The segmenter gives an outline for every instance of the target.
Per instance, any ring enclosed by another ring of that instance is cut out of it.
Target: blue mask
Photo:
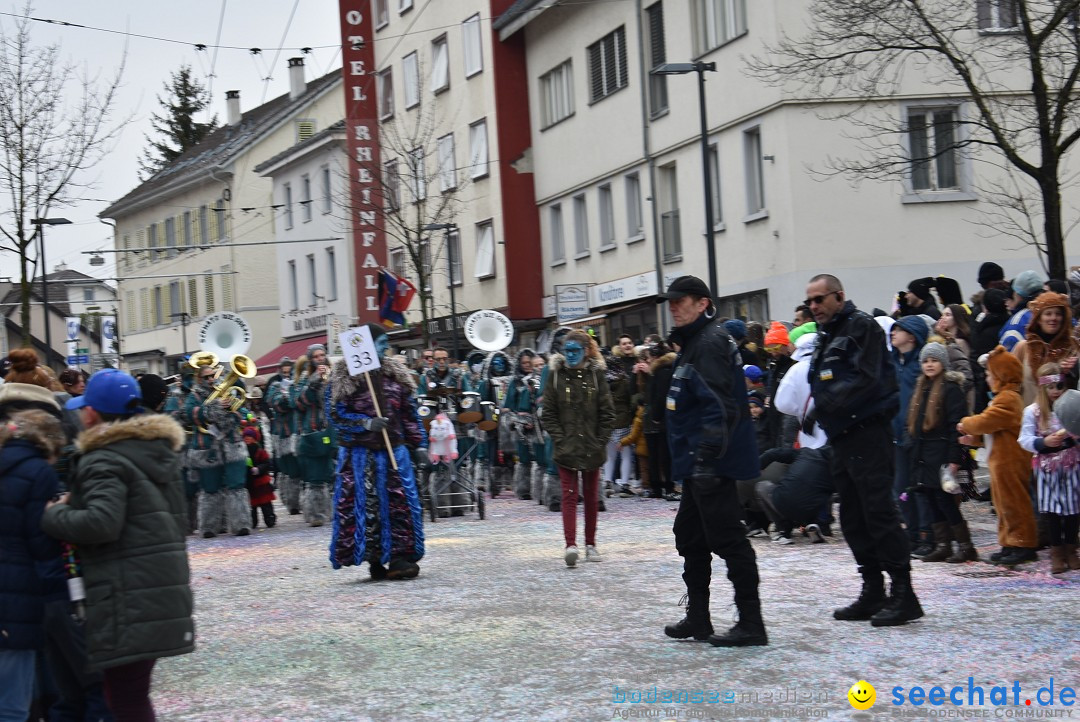
[[[505,358],[501,356],[496,356],[492,362],[492,367],[496,375],[505,375],[507,371],[507,363]]]
[[[585,353],[584,349],[580,343],[576,341],[570,341],[564,345],[564,355],[569,366],[573,368],[577,368],[583,364]]]
[[[389,349],[389,340],[387,336],[381,335],[374,339],[374,344],[377,352],[380,358],[385,357]]]

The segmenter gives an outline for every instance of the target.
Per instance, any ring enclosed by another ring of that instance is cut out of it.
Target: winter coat
[[[326,394],[327,414],[337,433],[338,443],[341,447],[363,447],[376,450],[386,450],[383,433],[373,433],[363,428],[362,421],[378,416],[368,387],[362,376],[351,376],[344,361],[338,361],[332,369]],[[410,448],[427,447],[427,436],[418,417],[414,394],[416,381],[409,371],[399,360],[384,357],[380,372],[372,372],[372,382],[377,390],[381,390],[378,401],[381,416],[391,420],[387,432],[392,446],[406,445]]]
[[[63,440],[46,438],[46,427],[37,420],[53,417],[43,410],[13,412],[23,429],[18,438],[9,438],[0,449],[0,650],[28,650],[41,648],[44,641],[42,618],[45,601],[50,598],[63,599],[66,595],[63,579],[60,544],[41,529],[40,521],[46,504],[59,490],[58,476],[49,463],[48,456],[57,453]],[[60,424],[54,419],[51,424],[56,431]]]
[[[666,401],[677,356],[673,351],[654,359],[650,362],[649,373],[646,384],[646,416],[644,428],[646,433],[666,433],[665,414]]]
[[[807,333],[798,338],[795,344],[796,348],[792,355],[795,364],[787,371],[778,388],[772,403],[775,409],[781,413],[796,418],[801,426],[797,438],[800,448],[820,448],[828,443],[827,436],[816,420],[816,414],[809,379],[810,364],[817,338],[817,333]]]
[[[628,376],[623,370],[619,361],[613,360],[613,366],[608,366],[605,375],[611,395],[615,417],[613,423],[615,429],[626,429],[630,427],[633,421],[635,410],[631,400],[634,392],[632,385],[633,376]]]
[[[547,365],[550,371],[544,388],[542,404],[543,412],[542,421],[553,442],[553,459],[560,466],[570,469],[587,471],[599,468],[606,459],[606,446],[614,426],[615,416],[612,399],[605,377],[605,364],[601,358],[587,358],[580,368],[569,368],[562,354],[553,354]]]
[[[940,469],[944,464],[963,464],[963,449],[959,443],[959,434],[955,428],[967,412],[966,397],[962,387],[964,377],[956,371],[947,371],[945,377],[942,399],[942,409],[936,426],[927,432],[922,430],[923,423],[932,384],[925,384],[916,423],[916,433],[911,439],[910,450],[911,485],[940,488]]]
[[[762,455],[760,462],[764,470],[772,464],[781,464],[785,466],[779,480],[774,481],[770,501],[782,516],[797,525],[816,522],[823,509],[827,509],[835,490],[831,466],[832,456],[832,447],[824,446],[820,448],[782,449],[770,450]]]
[[[672,462],[672,479],[690,479],[696,473],[742,480],[755,478],[758,474],[758,453],[746,397],[744,376],[739,351],[733,339],[722,325],[702,315],[696,321],[673,330],[672,337],[680,346],[665,406],[668,439]]]
[[[919,360],[921,345],[917,345],[911,352],[903,353],[893,346],[891,353],[896,370],[898,393],[899,408],[892,420],[892,426],[894,438],[898,444],[906,445],[910,442],[906,428],[907,412],[910,401],[921,373],[921,364]]]
[[[818,421],[831,439],[838,437],[855,425],[876,417],[891,419],[896,413],[899,403],[895,367],[889,355],[883,330],[873,318],[858,309],[848,300],[841,310],[825,326],[819,325],[817,347],[812,359],[809,377]]]
[[[1028,327],[1030,324],[1032,313],[1025,302],[1023,306],[1015,310],[1011,315],[1005,325],[1001,327],[999,338],[999,343],[1009,351],[1012,351],[1016,344],[1025,339]]]
[[[620,441],[620,446],[629,446],[633,444],[636,456],[643,457],[648,456],[648,448],[643,428],[644,414],[644,406],[639,406],[634,417],[630,432]]]
[[[324,395],[326,382],[316,374],[312,373],[306,375],[290,388],[291,402],[299,415],[299,433],[303,435],[326,430],[328,426],[325,410]]]
[[[95,670],[194,651],[193,607],[186,547],[187,512],[177,455],[184,443],[184,430],[172,419],[162,414],[148,414],[88,429],[80,435],[69,503],[49,507],[42,520],[44,530],[54,537],[78,545],[86,588],[86,636],[89,665]]]
[[[264,448],[254,444],[247,445],[248,453],[248,473],[245,485],[249,493],[251,507],[258,507],[264,504],[271,503],[276,499],[271,478],[271,461],[269,455]]]
[[[187,457],[189,465],[193,468],[209,468],[220,467],[227,463],[244,462],[247,458],[247,449],[241,436],[243,416],[240,411],[234,412],[222,406],[217,399],[208,403],[208,397],[213,393],[213,389],[197,383],[187,398],[181,413],[192,428]],[[211,432],[211,427],[215,427],[216,434]]]

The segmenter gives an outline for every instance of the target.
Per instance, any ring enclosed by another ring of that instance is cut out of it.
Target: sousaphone
[[[480,350],[490,352],[498,351],[510,345],[514,336],[514,330],[512,322],[504,315],[494,310],[480,310],[471,314],[467,319],[464,326],[465,337],[471,345]]]

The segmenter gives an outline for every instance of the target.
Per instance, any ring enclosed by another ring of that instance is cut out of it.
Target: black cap
[[[678,299],[690,295],[711,299],[711,293],[705,282],[694,276],[686,275],[678,278],[673,281],[666,292],[658,294],[657,299],[657,303],[662,303],[668,301]]]

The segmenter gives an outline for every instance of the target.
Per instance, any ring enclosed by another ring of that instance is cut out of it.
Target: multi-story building
[[[295,359],[312,343],[325,340],[337,321],[342,330],[353,324],[354,316],[351,228],[348,221],[347,164],[344,122],[339,122],[256,166],[256,173],[272,180],[274,201],[282,210],[276,214],[276,272],[282,345],[257,360],[263,366],[276,365],[283,355]]]
[[[542,326],[539,232],[532,180],[527,92],[524,86],[524,44],[516,42],[497,43],[490,31],[490,17],[507,9],[511,0],[464,0],[451,3],[417,0],[373,0],[374,45],[382,169],[377,169],[385,192],[385,228],[390,270],[413,280],[428,274],[432,297],[427,330],[432,341],[451,346],[451,283],[459,329],[470,311],[485,308],[502,310],[522,333]],[[426,233],[430,239],[418,253],[424,273],[417,273],[408,246]],[[419,303],[414,301],[408,319],[412,325],[420,321]],[[425,225],[452,225],[455,229],[423,230]],[[396,335],[395,345],[409,345],[404,337],[417,333]],[[461,350],[468,346],[458,332]]]
[[[746,72],[746,57],[762,55],[786,33],[797,37],[808,24],[809,2],[726,0],[677,0],[561,4],[535,0],[519,0],[493,23],[501,41],[526,44],[532,137],[531,158],[542,231],[544,294],[551,297],[560,286],[580,291],[567,306],[609,336],[626,331],[639,338],[663,321],[652,301],[657,289],[688,272],[709,280],[705,227],[714,228],[719,313],[758,320],[790,318],[811,276],[824,271],[838,274],[857,305],[888,308],[897,291],[914,278],[940,274],[958,279],[967,293],[978,290],[974,280],[981,261],[997,261],[1010,275],[1040,265],[1034,251],[1005,234],[991,235],[974,224],[985,217],[989,202],[977,190],[1001,178],[1001,162],[989,162],[991,151],[963,145],[957,120],[973,115],[962,87],[908,74],[898,93],[875,106],[896,118],[892,142],[909,149],[932,149],[933,163],[912,161],[902,179],[852,185],[850,177],[815,173],[829,168],[829,160],[863,153],[852,139],[866,130],[841,115],[855,106],[828,98],[798,99],[794,91],[766,85]],[[664,63],[715,62],[715,72],[704,72],[707,143],[703,143],[696,74],[666,76],[649,73]],[[988,0],[971,0],[971,42],[989,39],[996,28],[978,28],[976,8]],[[705,173],[712,188],[712,218],[705,219]],[[554,315],[556,304],[549,297],[548,314]]]
[[[271,180],[256,173],[255,166],[339,122],[345,113],[340,69],[307,83],[301,58],[289,59],[290,92],[243,113],[238,91],[228,91],[225,125],[99,214],[116,222],[115,243],[118,254],[120,317],[123,357],[129,368],[164,374],[173,372],[188,353],[197,350],[197,331],[200,320],[213,312],[231,311],[241,315],[253,331],[248,355],[257,358],[281,344],[281,311],[279,307],[277,255],[274,249],[276,217],[287,210],[273,199]]]

